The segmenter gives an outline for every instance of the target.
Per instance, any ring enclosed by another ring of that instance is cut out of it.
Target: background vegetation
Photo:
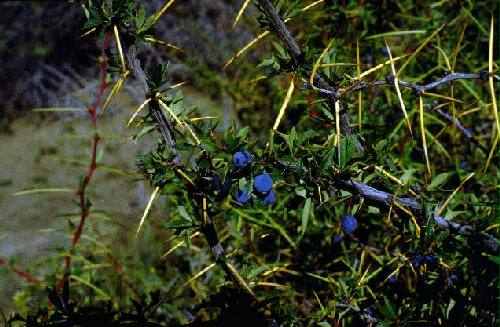
[[[8,37],[2,52],[11,77],[29,90],[52,83],[50,96],[29,103],[26,90],[4,103],[3,117],[34,106],[46,107],[8,125],[11,134],[2,135],[3,155],[2,196],[2,233],[0,276],[5,285],[15,279],[18,285],[1,290],[9,309],[2,310],[6,325],[10,309],[19,313],[11,324],[38,325],[64,323],[83,325],[106,320],[108,324],[213,325],[325,326],[498,325],[498,115],[494,94],[498,94],[498,3],[493,1],[441,2],[385,1],[365,3],[357,1],[274,1],[273,5],[300,48],[300,55],[279,37],[266,1],[144,2],[114,0],[70,3],[67,19],[82,29],[71,33],[75,46],[63,50],[53,33],[63,32],[58,25],[19,27],[20,32],[52,30],[36,52],[21,50],[27,59],[13,56],[9,44],[23,45],[22,38]],[[7,3],[7,19],[33,19],[34,13],[57,12],[41,3]],[[41,69],[32,56],[42,56],[56,68],[35,86],[21,81],[19,60],[33,72]],[[468,79],[458,79],[422,93],[413,83],[424,86],[453,72],[477,74]],[[275,201],[260,192],[262,172],[270,173]],[[49,248],[31,256],[27,240]],[[148,98],[149,102],[130,125],[125,127],[133,112]],[[227,257],[221,255],[210,231],[213,225]],[[16,83],[3,83],[2,94],[13,94]],[[401,81],[401,99],[393,83],[394,70]],[[29,227],[8,221],[36,219]],[[364,84],[357,83],[355,77],[372,69],[363,79]],[[254,194],[247,203],[241,195],[244,191]],[[321,75],[327,88],[310,76]],[[340,116],[349,118],[351,125],[341,125]],[[72,67],[73,76],[60,67]],[[50,82],[51,73],[61,78]],[[338,99],[330,92],[342,92]]]

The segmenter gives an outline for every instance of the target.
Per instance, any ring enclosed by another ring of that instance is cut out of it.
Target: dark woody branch
[[[453,80],[470,79],[484,81],[488,80],[488,72],[481,72],[480,74],[460,73],[453,73],[445,76],[445,77],[424,85],[420,85],[415,83],[405,81],[398,79],[398,86],[411,89],[415,95],[419,95],[423,93],[439,87],[443,85],[449,85]],[[316,87],[314,88],[318,93],[327,97],[335,97],[339,98],[354,91],[359,91],[368,88],[383,86],[387,85],[392,86],[394,85],[394,75],[388,75],[385,80],[377,80],[370,82],[363,81],[353,85],[342,92],[328,88]],[[308,83],[304,83],[303,87],[306,89],[312,89],[312,86]],[[494,82],[499,83],[499,75],[493,75]]]
[[[274,30],[285,46],[291,55],[296,65],[301,66],[304,64],[304,57],[297,43],[289,31],[281,18],[277,13],[272,3],[268,0],[259,0],[258,2],[260,5],[265,15],[266,15]],[[338,91],[327,83],[318,73],[314,78],[315,86],[328,92],[328,100],[330,108],[334,108],[335,103],[338,99]],[[342,105],[340,103],[341,108],[340,121],[340,128],[342,133],[346,135],[352,134],[352,132],[349,118]],[[360,154],[364,153],[363,147],[358,140],[356,144],[357,149]]]
[[[338,186],[343,189],[347,190],[364,198],[369,203],[375,206],[386,208],[390,207],[395,201],[406,208],[413,211],[422,211],[422,206],[417,199],[409,197],[397,197],[387,192],[381,191],[362,183],[351,180],[347,180],[338,182]],[[493,253],[497,253],[499,248],[499,240],[496,238],[485,232],[477,232],[471,226],[445,220],[443,217],[437,215],[433,215],[433,219],[436,225],[449,230],[455,233],[466,236],[477,234],[482,240],[483,246]]]
[[[415,95],[419,95],[423,93],[439,87],[445,85],[449,85],[452,81],[457,80],[471,79],[475,80],[488,81],[488,72],[481,72],[480,74],[462,73],[452,73],[447,75],[442,78],[427,84],[423,85],[418,85],[418,84],[397,79],[400,87],[408,88],[412,90]],[[371,82],[361,82],[350,89],[349,91],[358,91],[366,88],[378,86],[389,85],[394,85],[394,75],[388,75],[385,80],[379,80]],[[498,83],[499,78],[498,75],[493,75],[494,81]],[[346,94],[347,92],[342,94]]]
[[[133,77],[133,82],[138,89],[141,90],[145,98],[151,98],[149,105],[149,111],[155,122],[157,129],[165,143],[174,154],[173,159],[168,163],[179,176],[179,170],[183,169],[181,160],[173,148],[176,143],[171,123],[159,105],[155,95],[150,94],[146,75],[137,57],[137,49],[135,44],[129,45],[125,43],[126,56],[128,65]],[[217,233],[208,209],[207,197],[193,185],[189,185],[194,205],[197,209],[197,215],[200,222],[200,230],[203,234],[209,245],[215,261],[219,264],[236,285],[253,297],[255,296],[248,284],[245,280],[227,260],[224,248],[219,240]]]
[[[375,188],[360,182],[349,179],[335,181],[334,184],[337,188],[345,190],[364,199],[369,204],[377,207],[386,209],[394,205],[395,202],[406,209],[421,216],[423,215],[421,202],[416,197],[396,196],[392,194]],[[476,235],[480,238],[483,245],[492,253],[497,253],[499,248],[499,240],[485,232],[478,232],[471,226],[445,220],[442,216],[433,215],[433,219],[436,225],[455,233],[466,236],[472,235]],[[285,162],[276,160],[272,163],[282,169],[290,169],[294,170],[298,169],[307,170],[304,166],[300,166],[293,162]],[[399,211],[397,206],[393,206],[397,213],[406,214],[405,212]]]

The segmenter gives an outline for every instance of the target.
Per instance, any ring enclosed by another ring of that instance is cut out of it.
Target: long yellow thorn
[[[155,43],[161,44],[174,49],[181,52],[183,52],[185,51],[181,48],[173,44],[160,40],[156,39],[152,37],[145,37],[145,40]]]
[[[145,106],[147,104],[151,101],[151,98],[148,98],[143,102],[133,114],[129,120],[126,125],[126,127],[130,127],[129,126],[133,121],[138,114]]]
[[[366,71],[362,72],[359,76],[354,79],[354,81],[360,81],[365,77],[379,70],[385,66],[391,64],[391,60],[388,60],[384,62],[379,64],[374,67],[371,68]],[[395,62],[407,56],[408,55],[403,55],[392,59],[392,62]]]
[[[273,132],[276,131],[284,114],[290,100],[292,96],[294,89],[294,76],[293,76],[285,98],[275,122],[273,128]]]
[[[270,33],[270,32],[268,29],[260,34],[246,45],[239,50],[236,54],[236,55],[231,58],[227,61],[223,67],[223,69],[226,69],[231,63],[245,52],[252,46],[261,39]]]
[[[437,215],[442,215],[444,211],[458,191],[463,187],[463,185],[475,175],[475,172],[473,172],[464,179],[460,184],[452,193],[446,200],[439,210],[438,211]]]
[[[253,291],[242,276],[241,276],[231,263],[225,261],[225,264],[233,276],[244,289],[253,297],[255,297],[255,293]]]
[[[494,18],[492,14],[491,18],[491,22],[489,42],[489,58],[488,69],[490,74],[489,79],[489,83],[492,100],[494,115],[495,120],[496,124],[497,133],[495,137],[500,137],[500,126],[496,96],[495,91],[493,77],[491,74],[493,73],[493,58],[494,36]]]
[[[257,281],[259,282],[250,282],[250,285],[255,287],[256,286],[274,287],[279,288],[290,288],[290,286],[277,283],[273,282],[269,282],[259,281],[261,282]]]
[[[86,32],[79,37],[82,38],[94,32],[95,30],[96,32],[97,27],[96,29],[95,27],[91,29]]]
[[[338,159],[339,167],[340,165],[340,156],[341,152],[340,145],[341,138],[340,131],[340,104],[338,100],[336,101],[335,102],[335,115],[336,135],[336,140],[335,138],[337,149]]]
[[[188,183],[194,187],[196,187],[196,185],[190,177],[180,169],[177,166],[173,165],[172,164],[172,168],[185,179]]]
[[[177,294],[179,294],[185,287],[198,278],[210,270],[214,267],[215,267],[216,263],[214,262],[202,270],[192,277],[177,289]]]
[[[175,245],[164,254],[161,257],[162,259],[168,256],[180,247],[186,243],[184,242],[186,241],[182,240]],[[190,236],[191,239],[200,235],[201,233],[198,231],[194,233]]]
[[[242,6],[237,15],[232,26],[233,30],[234,29],[238,21],[247,7],[250,2],[250,0],[245,0],[245,1]]]
[[[429,177],[430,177],[432,173],[431,170],[428,156],[427,145],[425,134],[424,117],[424,111],[423,100],[422,96],[419,96],[419,102],[420,122],[420,126],[422,137],[422,144],[424,152],[425,162],[426,160],[426,166]]]
[[[188,81],[184,81],[173,85],[170,87],[168,88],[170,89],[174,89],[184,85],[190,82]]]
[[[408,185],[404,183],[399,179],[382,168],[376,165],[375,164],[374,168],[379,171],[384,175],[390,179],[394,181],[399,184],[399,185],[404,187]],[[409,187],[409,191],[412,195],[417,196],[417,194],[410,188]]]
[[[416,56],[425,46],[428,42],[436,36],[448,23],[449,22],[445,22],[445,23],[430,35],[410,56],[403,64],[399,69],[397,73],[399,75],[401,74],[404,69]]]
[[[333,41],[335,40],[331,40],[327,46],[320,55],[319,57],[313,66],[313,68],[309,81],[309,85],[310,83],[311,87],[315,88],[314,83],[314,77],[316,74],[316,72],[320,65],[323,58],[333,44]]]
[[[223,69],[225,69],[236,59],[242,54],[246,51],[259,40],[266,36],[266,35],[270,33],[270,30],[266,30],[260,34],[254,39],[242,48],[239,50],[237,54],[227,61],[223,67]],[[304,12],[317,5],[325,1],[323,0],[318,0],[308,5],[300,10],[300,12]],[[285,19],[282,21],[285,23],[289,22],[293,18],[289,17]]]
[[[151,196],[145,209],[139,225],[136,232],[136,237],[137,237],[142,226],[145,220],[145,219],[149,212],[151,208],[153,202],[159,190],[159,187],[156,187],[151,195]]]
[[[357,61],[356,66],[357,76],[358,80],[360,80],[361,70],[360,51],[359,46],[359,41],[357,38],[356,47],[356,59]],[[358,92],[358,126],[360,132],[362,128],[362,92]]]
[[[304,12],[317,5],[325,1],[323,0],[320,0],[316,1],[308,5],[300,10],[300,12]]]
[[[152,26],[156,24],[159,19],[168,8],[173,4],[175,0],[170,0],[155,16],[155,17],[151,25]]]
[[[122,66],[124,72],[127,71],[125,63],[125,61],[121,44],[117,27],[116,25],[113,26],[115,38],[116,40],[119,53]]]
[[[452,102],[464,103],[463,102],[463,101],[456,99],[455,98],[442,95],[434,93],[428,92],[422,92],[422,96],[426,96],[433,97],[441,99],[448,100]]]
[[[187,123],[180,121],[180,119],[175,114],[162,100],[158,99],[157,99],[159,104],[169,113],[180,126],[184,126],[189,132],[194,140],[195,140],[196,144],[200,144],[201,143],[199,139],[194,132]]]
[[[493,144],[487,159],[485,166],[483,170],[484,174],[487,171],[488,167],[493,156],[499,140],[499,136],[497,133]]]
[[[110,102],[113,96],[118,92],[122,85],[124,80],[127,76],[129,73],[129,71],[127,69],[121,76],[111,91],[106,99],[100,112],[99,115],[102,115],[103,113],[109,105]]]
[[[406,110],[404,102],[402,98],[401,92],[399,86],[398,80],[398,75],[396,72],[393,59],[392,60],[392,55],[389,47],[386,40],[385,41],[386,46],[389,55],[391,68],[394,76],[394,83],[400,104],[411,135],[413,135],[410,122]]]

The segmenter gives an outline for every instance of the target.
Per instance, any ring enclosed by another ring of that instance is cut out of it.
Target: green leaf
[[[278,43],[273,41],[273,46],[278,53],[280,57],[284,59],[288,59],[289,58],[284,48]]]
[[[178,206],[179,215],[187,221],[193,222],[192,221],[192,217],[189,215],[184,206]]]
[[[135,142],[143,136],[148,133],[152,131],[156,128],[155,125],[148,125],[150,124],[143,126],[141,130],[135,135],[133,136],[132,140]]]
[[[260,68],[265,68],[267,67],[274,71],[279,71],[280,67],[279,61],[273,56],[272,56],[269,58],[263,59],[261,63],[259,63],[257,67]]]
[[[163,224],[162,225],[163,228],[168,229],[185,229],[193,227],[193,223],[191,221],[183,219],[175,219],[173,220],[172,220]]]
[[[451,175],[451,173],[447,172],[446,173],[442,173],[434,177],[430,184],[429,183],[428,189],[429,191],[433,191],[440,187],[442,185],[446,183]]]
[[[400,178],[400,179],[403,183],[408,184],[414,177],[413,178],[414,173],[418,171],[419,170],[415,169],[411,168],[413,169],[406,169],[403,174]]]
[[[247,127],[249,126],[245,127],[239,130],[237,134],[237,138],[239,138],[241,140],[245,140],[247,137],[249,131],[249,127]]]
[[[75,281],[87,286],[93,290],[100,296],[105,299],[109,299],[111,297],[101,289],[92,283],[80,277],[74,275],[70,275],[69,278],[74,280]]]
[[[340,167],[344,168],[357,154],[356,147],[356,137],[353,135],[346,135],[345,137],[341,138],[340,145],[340,156],[339,161]]]
[[[63,192],[67,193],[76,191],[74,189],[66,188],[41,188],[37,189],[25,190],[14,193],[14,196],[18,196],[25,195],[40,193],[46,193]]]
[[[402,36],[416,34],[425,34],[426,32],[426,30],[404,30],[400,31],[394,31],[378,34],[372,35],[365,38],[367,40],[372,39],[385,37],[392,36]]]
[[[302,219],[301,232],[303,236],[305,232],[308,224],[308,223],[312,208],[312,203],[311,198],[307,198],[305,202],[302,214]]]
[[[86,109],[80,108],[36,108],[31,111],[36,112],[81,112],[85,110]]]
[[[304,187],[300,186],[299,186],[295,188],[295,193],[300,196],[304,198],[306,198],[306,189]]]
[[[102,161],[104,154],[104,149],[102,148],[100,148],[97,150],[95,162],[98,163],[100,163]]]
[[[290,130],[289,140],[293,151],[294,147],[295,149],[296,142],[298,139],[297,133],[295,127],[292,127],[291,132]]]
[[[493,256],[489,256],[491,257],[487,257],[491,260],[491,262],[498,264],[496,265],[500,265],[500,257]]]
[[[332,167],[334,163],[334,159],[337,149],[336,151],[336,147],[332,146],[322,158],[322,170],[325,171],[326,171]]]
[[[397,317],[396,316],[395,310],[393,306],[390,302],[387,297],[384,296],[384,304],[380,303],[381,302],[377,303],[377,306],[379,310],[385,317],[390,319],[393,320]]]

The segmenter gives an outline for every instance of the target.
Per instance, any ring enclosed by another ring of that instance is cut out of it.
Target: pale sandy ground
[[[11,127],[12,134],[0,134],[0,258],[11,260],[21,269],[29,267],[34,261],[53,254],[55,246],[63,246],[67,248],[70,242],[65,233],[54,231],[54,229],[67,231],[67,214],[78,214],[78,208],[74,203],[76,196],[72,193],[46,193],[18,196],[13,194],[22,190],[45,187],[61,187],[77,189],[79,177],[85,175],[90,156],[91,145],[89,136],[91,132],[88,118],[68,118],[68,113],[51,113],[47,114],[57,116],[60,120],[40,120],[40,113],[31,113],[26,117],[15,121]],[[151,190],[147,183],[134,181],[133,177],[114,172],[98,170],[94,176],[88,194],[92,200],[94,209],[103,211],[116,219],[118,223],[126,228],[118,229],[124,238],[129,238],[132,230],[135,229],[149,197]],[[151,138],[146,138],[137,145],[127,139],[134,133],[134,128],[126,129],[125,125],[136,102],[123,94],[114,104],[113,114],[102,117],[99,122],[100,132],[104,136],[100,144],[103,154],[101,163],[118,169],[124,172],[132,172],[135,168],[135,161],[134,157],[137,152],[145,152],[152,144]],[[17,277],[0,265],[0,305],[8,312],[11,308],[10,296],[24,284]],[[220,114],[226,111],[210,100],[204,98],[191,89],[184,90],[188,104],[200,105],[204,114]],[[66,159],[77,159],[84,163],[69,163]],[[232,121],[226,118],[220,121]]]

